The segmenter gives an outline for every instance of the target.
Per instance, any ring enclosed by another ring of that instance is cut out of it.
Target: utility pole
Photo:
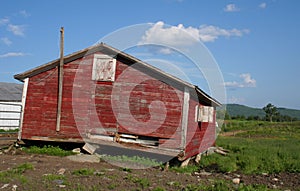
[[[57,111],[57,116],[56,131],[58,132],[60,131],[61,113],[62,102],[63,84],[63,74],[64,56],[64,29],[65,28],[61,27],[60,32],[60,60],[58,68],[58,74],[59,72],[58,81],[58,94]]]

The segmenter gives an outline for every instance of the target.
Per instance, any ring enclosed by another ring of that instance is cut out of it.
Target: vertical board
[[[182,128],[181,137],[181,147],[183,150],[186,146],[187,130],[188,127],[189,105],[190,96],[189,91],[187,87],[184,88],[183,104],[182,111],[182,115],[181,130]]]
[[[29,78],[26,78],[24,81],[22,96],[22,107],[20,122],[20,126],[18,134],[18,140],[21,140],[22,138],[23,120],[24,122],[24,113],[26,105],[26,99],[28,86]]]
[[[210,147],[214,145],[216,136],[215,135],[215,114],[213,110],[213,117],[210,123],[209,118],[208,116],[207,118],[208,122],[198,121],[198,117],[200,108],[204,108],[204,105],[199,104],[199,100],[190,99],[189,119],[188,122],[187,143],[185,151],[185,158],[188,158],[196,155],[205,151]],[[209,109],[207,109],[207,113],[209,113]],[[211,107],[205,106],[206,108],[210,108]],[[194,111],[197,110],[199,111]]]

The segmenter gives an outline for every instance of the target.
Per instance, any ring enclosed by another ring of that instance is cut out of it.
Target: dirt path
[[[220,133],[220,136],[228,137],[229,136],[236,136],[234,135],[241,133],[246,132],[248,131],[239,130],[235,130],[237,131],[224,132]]]

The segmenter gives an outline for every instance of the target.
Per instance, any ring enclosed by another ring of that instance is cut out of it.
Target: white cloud
[[[14,35],[19,36],[24,36],[25,27],[22,25],[17,25],[9,24],[8,27],[8,31],[12,32]]]
[[[267,7],[267,4],[264,2],[260,4],[259,7],[259,8],[264,9]]]
[[[143,35],[141,43],[165,44],[175,45],[184,45],[182,46],[190,45],[198,41],[199,41],[199,34],[197,29],[195,28],[190,27],[186,28],[181,24],[177,26],[166,26],[162,21],[158,21],[160,22],[155,23],[150,29],[146,31],[144,37]]]
[[[238,82],[234,81],[230,82],[226,82],[224,83],[225,87],[232,88],[241,88],[252,87],[256,87],[256,80],[250,77],[252,76],[248,73],[245,73],[240,75],[239,76],[242,80]]]
[[[252,76],[248,73],[245,74],[241,74],[240,76],[243,80],[245,87],[256,87],[256,80],[250,77]]]
[[[229,4],[227,5],[226,6],[224,9],[225,12],[236,12],[241,10],[234,4]]]
[[[240,30],[233,28],[235,29],[223,29],[216,26],[210,25],[201,25],[198,30],[199,32],[200,37],[203,42],[211,42],[215,41],[218,37],[222,36],[227,37],[237,36],[240,37],[244,35],[244,34],[248,34],[250,31],[247,29]]]
[[[4,54],[0,55],[0,58],[17,57],[24,56],[27,54],[20,52],[11,52]]]
[[[8,23],[9,23],[9,19],[7,18],[3,18],[1,19],[0,20],[0,26],[3,25],[4,25]]]
[[[26,18],[27,17],[31,16],[30,15],[27,11],[23,10],[19,12],[19,14]]]
[[[228,103],[243,104],[245,102],[245,98],[232,96],[233,97],[228,98]]]
[[[0,39],[2,40],[1,41],[5,44],[9,46],[12,44],[12,43],[9,38],[5,37],[4,37]]]
[[[189,46],[195,43],[200,41],[205,42],[212,42],[222,36],[225,37],[229,37],[236,36],[240,37],[250,32],[248,29],[239,30],[234,28],[235,29],[223,29],[219,27],[211,25],[202,25],[197,28],[190,26],[186,27],[182,24],[175,26],[167,26],[164,22],[160,21],[153,25],[150,29],[146,31],[140,43],[141,44],[167,44],[171,46]]]
[[[174,52],[169,48],[159,48],[159,52],[162,54],[170,54]]]

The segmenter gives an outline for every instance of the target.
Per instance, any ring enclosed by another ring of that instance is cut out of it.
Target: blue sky
[[[0,82],[18,82],[13,79],[13,75],[27,70],[58,58],[59,54],[59,30],[62,25],[65,29],[65,54],[69,54],[90,46],[94,44],[107,35],[121,28],[144,23],[152,23],[157,33],[164,28],[170,35],[144,36],[157,41],[176,41],[178,46],[189,42],[172,32],[180,28],[194,37],[198,41],[203,42],[215,59],[224,78],[228,103],[237,103],[260,108],[270,102],[279,107],[284,107],[300,109],[300,90],[299,86],[300,78],[300,10],[300,1],[294,0],[255,0],[243,1],[179,0],[127,1],[67,1],[54,0],[48,1],[29,1],[2,0],[0,8]],[[203,80],[198,81],[197,85],[205,90],[209,89]],[[193,78],[194,74],[186,72],[187,77]],[[137,57],[143,59],[142,54],[135,53]],[[166,51],[164,57],[169,56]]]

